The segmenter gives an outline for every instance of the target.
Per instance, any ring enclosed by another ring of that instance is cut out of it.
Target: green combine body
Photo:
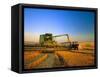
[[[53,40],[53,37],[51,33],[45,33],[47,34],[40,35],[40,41],[39,39],[41,46],[46,46],[51,47],[57,45],[56,41]]]

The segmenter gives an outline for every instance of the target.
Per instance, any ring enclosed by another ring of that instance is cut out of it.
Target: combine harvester
[[[79,46],[78,42],[76,41],[71,42],[69,38],[69,35],[67,34],[58,35],[54,36],[50,33],[48,33],[40,35],[39,42],[39,44],[29,45],[30,46],[25,46],[25,50],[29,50],[27,49],[34,51],[38,51],[47,52],[48,53],[49,52],[60,51],[73,50],[71,49],[76,50],[78,50],[78,46]],[[66,36],[67,37],[67,41],[62,43],[56,43],[58,42],[54,40],[54,38],[61,37],[63,36]]]

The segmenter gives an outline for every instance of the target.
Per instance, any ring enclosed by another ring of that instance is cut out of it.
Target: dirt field
[[[46,52],[45,54],[42,50],[40,51],[34,51],[34,48],[32,47],[26,47],[24,53],[24,68],[27,69],[31,69],[46,68],[61,67],[65,67],[80,66],[89,66],[94,65],[94,61],[95,59],[94,54],[95,56],[94,46],[94,42],[79,42],[79,49],[77,50],[68,50],[64,51],[66,50],[62,51],[61,50],[55,51],[52,52],[52,53],[45,51]]]
[[[65,66],[69,67],[70,66],[87,66],[95,64],[94,63],[94,54],[92,53],[87,53],[83,51],[77,51],[79,52],[73,51],[74,52],[64,51],[57,51],[56,54],[59,54],[62,58],[63,56],[63,58],[65,62]]]
[[[79,51],[55,51],[55,53],[43,53],[39,51],[29,52],[26,51],[24,55],[24,65],[25,69],[32,69],[36,68],[34,69],[39,68],[47,68],[60,67],[64,67],[79,66],[87,66],[94,65],[94,55],[93,51],[89,50],[83,50],[85,51],[81,50]]]

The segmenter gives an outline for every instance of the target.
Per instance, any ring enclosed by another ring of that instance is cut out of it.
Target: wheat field
[[[34,69],[43,68],[47,68],[62,67],[66,67],[81,66],[91,66],[95,64],[95,56],[94,43],[92,42],[81,42],[79,45],[79,50],[72,50],[60,51],[62,50],[58,51],[54,51],[53,53],[44,53],[41,51],[24,51],[24,68],[27,69]]]

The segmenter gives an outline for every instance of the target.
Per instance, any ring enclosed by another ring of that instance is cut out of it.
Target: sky
[[[40,34],[51,33],[54,35],[67,34],[69,34],[71,40],[80,41],[93,41],[94,39],[94,14],[93,12],[85,11],[78,11],[64,10],[60,10],[44,9],[28,8],[24,8],[24,33],[25,33],[24,35],[25,41],[31,41],[36,42],[34,41],[38,42],[39,40],[39,36]],[[64,40],[67,38],[63,37],[58,38],[61,40],[63,39]]]

